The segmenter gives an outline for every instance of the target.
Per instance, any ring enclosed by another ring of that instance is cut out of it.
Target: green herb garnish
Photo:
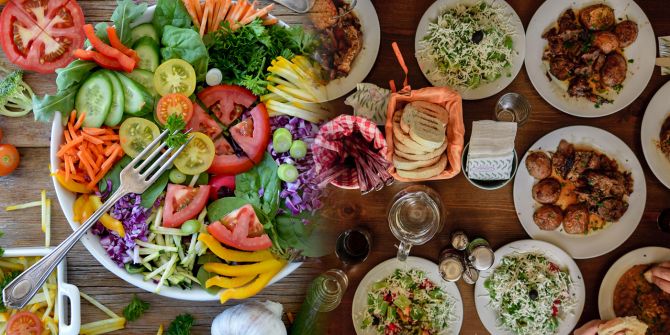
[[[140,318],[143,313],[149,309],[150,304],[144,301],[137,297],[137,295],[133,295],[131,302],[123,309],[123,314],[127,321],[134,321]]]
[[[184,120],[180,115],[174,114],[170,114],[167,119],[165,127],[169,132],[166,140],[166,144],[170,147],[175,149],[186,143],[188,139],[188,135],[182,132],[186,126],[186,122]]]
[[[191,335],[191,329],[195,321],[192,315],[188,314],[182,314],[177,316],[175,320],[171,322],[166,332],[166,335]]]
[[[22,271],[12,271],[4,276],[4,277],[0,283],[0,290],[2,290],[16,278],[21,272]],[[3,302],[4,301],[0,301],[0,312],[6,312],[7,309]]]

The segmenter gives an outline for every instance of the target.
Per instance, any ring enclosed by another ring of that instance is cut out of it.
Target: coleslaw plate
[[[670,107],[667,102],[670,95],[670,82],[668,82],[660,88],[649,103],[643,117],[641,129],[641,142],[644,155],[647,162],[654,175],[668,188],[670,188],[670,158],[664,155],[658,147],[659,137],[662,125],[667,118],[670,118]]]

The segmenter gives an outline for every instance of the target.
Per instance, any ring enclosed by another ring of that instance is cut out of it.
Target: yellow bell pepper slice
[[[255,276],[251,276],[231,277],[231,278],[219,276],[215,276],[207,280],[205,284],[206,288],[209,288],[213,286],[217,286],[223,288],[231,289],[232,288],[238,288],[243,286],[251,281],[257,277]]]
[[[86,205],[88,201],[88,196],[86,195],[80,195],[75,201],[73,205],[73,220],[81,223],[82,219],[82,214]]]
[[[103,225],[106,228],[119,234],[120,237],[125,237],[125,230],[122,223],[118,220],[114,219],[113,217],[106,213],[99,220]],[[89,199],[89,203],[92,207],[94,211],[101,207],[102,203],[100,197],[92,195],[88,197]],[[92,214],[92,212],[88,215]]]
[[[230,265],[222,263],[207,263],[203,266],[207,272],[214,273],[221,275],[230,277],[239,276],[250,276],[265,273],[277,269],[281,269],[284,263],[274,258],[257,263],[240,265]]]
[[[203,233],[198,236],[198,240],[202,242],[218,257],[229,262],[261,262],[273,258],[272,253],[268,250],[264,250],[252,252],[238,251],[226,248],[212,236],[205,233]]]
[[[267,272],[260,274],[258,278],[254,281],[244,287],[228,289],[220,293],[220,301],[222,305],[231,299],[238,299],[236,300],[246,299],[255,295],[265,288],[269,282],[283,267],[286,262],[281,260],[281,265],[278,267]]]
[[[66,189],[72,192],[78,193],[87,194],[92,192],[92,190],[87,188],[85,184],[81,184],[72,180],[67,181],[62,173],[60,171],[55,173],[55,176],[58,182]]]

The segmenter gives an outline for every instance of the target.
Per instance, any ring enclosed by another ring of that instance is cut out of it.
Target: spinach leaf
[[[61,69],[56,70],[57,75],[56,82],[58,90],[54,95],[45,94],[43,97],[33,96],[33,109],[35,120],[43,122],[50,122],[55,112],[59,111],[66,118],[68,113],[74,109],[74,101],[80,85],[85,81],[97,66],[94,62],[75,60],[66,67]]]
[[[198,33],[191,29],[180,28],[168,25],[164,27],[164,32],[161,41],[162,45],[161,52],[162,59],[165,60],[176,58],[180,58],[194,66],[197,81],[204,81],[208,67],[209,59],[208,51]]]
[[[208,205],[207,210],[207,215],[209,222],[214,222],[219,220],[231,212],[245,205],[249,204],[248,200],[236,197],[226,197],[217,200]]]
[[[117,0],[118,5],[111,17],[111,19],[116,29],[118,37],[125,46],[130,46],[131,40],[131,24],[143,15],[147,9],[148,5],[145,3],[136,4],[133,0]]]
[[[302,216],[294,216],[283,214],[275,217],[275,229],[277,236],[272,240],[278,242],[283,249],[293,249],[300,250],[302,255],[308,257],[320,257],[328,254],[327,248],[324,246],[328,245],[323,225],[319,224],[319,220],[310,217],[305,223],[306,217]]]
[[[156,6],[153,18],[152,23],[158,34],[158,36],[162,36],[163,28],[169,25],[180,28],[192,28],[192,20],[182,1],[166,0],[158,0]]]
[[[269,154],[265,153],[263,160],[258,164],[248,171],[237,175],[236,178],[236,184],[235,195],[246,200],[264,213],[270,220],[276,216],[279,206],[281,182],[277,174],[278,166]]]
[[[165,171],[156,181],[156,182],[149,187],[145,192],[141,194],[141,206],[147,208],[151,208],[162,193],[165,190],[169,180],[169,171]]]
[[[73,60],[67,67],[56,70],[57,75],[56,82],[58,90],[61,91],[66,90],[83,82],[90,75],[92,70],[97,67],[96,63],[89,61],[77,60]]]

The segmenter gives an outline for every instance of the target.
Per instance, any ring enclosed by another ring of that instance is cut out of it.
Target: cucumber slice
[[[100,71],[93,74],[82,84],[77,93],[75,100],[75,108],[79,114],[85,113],[86,115],[83,126],[97,128],[101,126],[105,120],[112,103],[112,85],[103,72]]]
[[[146,36],[151,38],[158,43],[160,40],[158,34],[156,30],[151,23],[146,23],[137,26],[131,30],[131,39],[133,44],[141,38]]]
[[[125,104],[124,94],[122,86],[120,81],[112,72],[108,71],[102,71],[108,80],[109,80],[112,87],[112,102],[108,113],[104,122],[105,125],[110,126],[116,126],[121,122],[123,115]]]
[[[156,41],[149,37],[146,36],[139,39],[134,45],[134,49],[138,55],[140,59],[138,64],[138,68],[152,72],[154,72],[160,63],[159,46]]]
[[[124,94],[124,112],[136,116],[140,116],[148,114],[152,112],[154,105],[154,97],[149,93],[145,87],[133,80],[123,74],[117,72],[115,74],[121,82]]]
[[[142,85],[152,96],[157,96],[157,93],[155,89],[153,80],[154,74],[149,71],[140,69],[136,69],[129,73],[124,73],[127,77]]]

